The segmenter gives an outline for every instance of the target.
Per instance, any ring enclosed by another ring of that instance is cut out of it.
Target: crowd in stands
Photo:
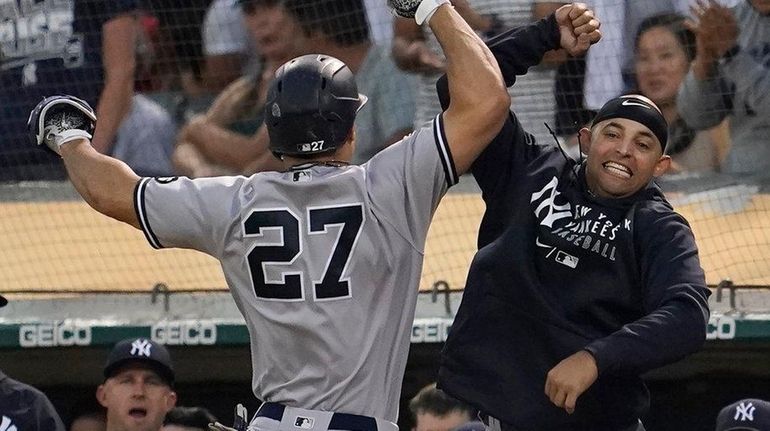
[[[267,148],[268,136],[262,124],[265,90],[279,65],[293,57],[319,51],[343,59],[355,73],[360,90],[373,100],[361,110],[355,125],[358,151],[353,162],[361,163],[440,112],[434,85],[444,66],[436,40],[425,26],[392,18],[384,2],[365,0],[197,0],[193,1],[125,0],[110,2],[110,7],[96,7],[94,2],[42,1],[36,7],[14,1],[0,8],[16,19],[9,25],[39,30],[5,32],[0,47],[0,181],[66,179],[58,158],[29,145],[24,125],[29,111],[44,95],[74,94],[96,106],[99,123],[92,143],[101,152],[123,160],[138,173],[146,176],[248,174],[279,167]],[[767,132],[770,127],[770,8],[766,1],[697,2],[685,0],[655,0],[640,2],[597,0],[589,2],[603,22],[603,40],[583,58],[572,58],[562,52],[550,52],[541,66],[532,69],[509,90],[520,121],[542,146],[559,142],[574,157],[579,157],[575,131],[592,120],[593,111],[615,95],[636,91],[649,97],[663,109],[670,126],[669,152],[675,160],[669,173],[767,174],[770,162]],[[545,17],[563,3],[543,0],[454,0],[455,8],[486,39],[505,29]],[[53,15],[66,17],[37,28],[32,23]]]

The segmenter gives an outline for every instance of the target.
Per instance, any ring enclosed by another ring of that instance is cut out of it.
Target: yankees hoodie
[[[686,220],[674,211],[655,182],[624,199],[604,199],[593,195],[586,185],[584,165],[567,158],[556,146],[537,145],[531,135],[523,131],[512,113],[500,133],[474,164],[471,170],[481,189],[486,208],[479,231],[478,250],[469,269],[463,300],[442,353],[438,386],[517,430],[616,430],[634,424],[649,408],[649,394],[639,375],[698,350],[704,342],[708,315],[707,298],[709,294],[692,232]],[[558,30],[552,17],[531,26],[514,30],[489,43],[509,84],[546,51],[558,45]],[[578,400],[574,414],[570,415],[550,402],[544,392],[546,373],[563,359],[581,350],[588,350],[596,360],[600,377]],[[444,81],[437,84],[443,103],[449,103]]]

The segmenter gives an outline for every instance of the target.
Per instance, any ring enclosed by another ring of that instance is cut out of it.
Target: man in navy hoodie
[[[438,385],[449,394],[477,407],[491,431],[527,430],[555,430],[628,431],[645,429],[639,420],[649,408],[649,393],[640,377],[642,373],[680,359],[702,347],[708,318],[707,289],[692,231],[685,219],[674,211],[653,179],[667,170],[671,159],[665,153],[667,125],[657,106],[643,96],[629,95],[610,100],[598,113],[591,126],[579,132],[586,159],[578,163],[566,157],[557,145],[538,145],[512,114],[497,137],[474,163],[471,170],[481,188],[486,210],[479,230],[478,249],[470,267],[463,299],[442,354]],[[562,9],[552,16],[530,26],[510,31],[488,42],[509,86],[547,51],[564,45],[564,37],[572,32]],[[448,106],[445,78],[437,83],[441,102]]]

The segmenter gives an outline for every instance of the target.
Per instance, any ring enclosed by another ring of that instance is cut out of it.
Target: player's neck
[[[286,156],[284,158],[284,165],[287,171],[288,170],[306,169],[313,166],[332,166],[336,167],[347,166],[350,162],[346,160],[339,160],[333,155],[310,159],[297,158]]]

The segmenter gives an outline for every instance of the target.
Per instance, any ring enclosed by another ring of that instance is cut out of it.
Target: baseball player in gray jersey
[[[347,66],[333,57],[312,54],[291,60],[279,69],[268,93],[265,113],[272,151],[283,161],[286,171],[260,173],[250,177],[182,178],[140,178],[123,163],[94,151],[89,141],[96,119],[89,106],[70,95],[47,98],[31,113],[29,125],[37,140],[62,156],[74,186],[94,209],[142,230],[153,248],[178,247],[199,250],[219,259],[229,287],[250,332],[254,394],[264,402],[248,428],[263,430],[295,429],[332,430],[396,430],[401,381],[405,367],[428,226],[439,201],[503,125],[510,101],[493,54],[445,0],[390,0],[397,14],[428,22],[446,53],[452,105],[425,127],[384,150],[362,166],[349,165],[356,140],[352,128],[356,113],[365,103]]]

